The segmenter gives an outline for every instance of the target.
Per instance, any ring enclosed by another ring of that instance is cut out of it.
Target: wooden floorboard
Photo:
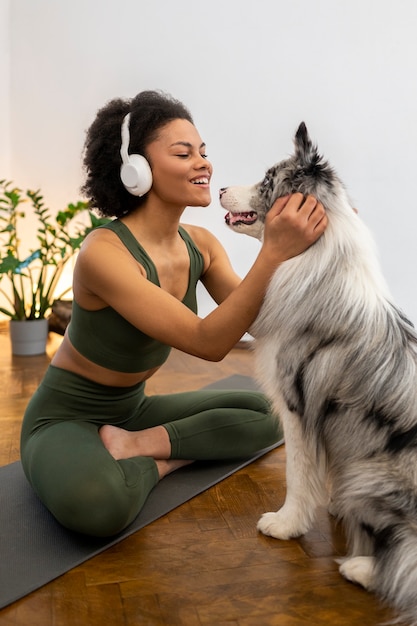
[[[340,529],[324,510],[320,512],[313,529],[302,538],[285,542],[262,536],[256,532],[256,522],[264,511],[278,509],[285,496],[285,446],[268,454],[106,551],[17,602],[0,611],[0,626],[157,626],[161,625],[178,626],[374,626],[392,617],[391,612],[380,604],[374,596],[347,582],[340,575],[333,557],[344,554],[344,539]],[[4,465],[19,459],[19,439],[21,420],[25,405],[37,386],[61,338],[54,334],[50,335],[46,356],[11,357],[7,326],[0,323],[0,464]],[[165,365],[147,385],[149,394],[197,389],[218,379],[234,374],[251,375],[254,371],[251,350],[236,348],[220,363],[207,363],[174,350]]]

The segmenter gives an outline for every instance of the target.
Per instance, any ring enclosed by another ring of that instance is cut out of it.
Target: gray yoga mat
[[[115,544],[207,489],[281,444],[282,441],[249,458],[231,462],[196,463],[180,469],[164,478],[151,493],[144,507],[134,522],[120,534],[109,539],[87,537],[64,529],[52,516],[34,494],[25,477],[20,461],[0,468],[0,609],[19,599]],[[222,389],[257,389],[254,381],[248,377],[236,375],[221,380],[206,387]]]

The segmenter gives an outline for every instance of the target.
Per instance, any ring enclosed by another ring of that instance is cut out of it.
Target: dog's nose
[[[226,188],[221,188],[219,191],[219,198],[221,198],[227,190],[227,186]]]

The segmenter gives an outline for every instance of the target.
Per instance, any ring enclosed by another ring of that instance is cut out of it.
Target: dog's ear
[[[295,135],[294,141],[295,151],[295,155],[301,162],[306,163],[312,162],[311,161],[312,154],[315,150],[311,140],[306,126],[304,122],[301,122],[299,126]]]
[[[294,139],[295,153],[293,158],[294,168],[294,175],[292,181],[294,190],[300,191],[303,193],[311,193],[315,195],[319,198],[323,190],[323,185],[330,188],[334,184],[336,175],[329,164],[318,151],[317,145],[312,143],[304,121],[299,126]]]
[[[321,158],[316,145],[312,143],[306,126],[304,122],[301,122],[295,135],[294,141],[295,151],[295,156],[301,167],[306,169],[306,173],[312,174],[314,170],[321,162]]]

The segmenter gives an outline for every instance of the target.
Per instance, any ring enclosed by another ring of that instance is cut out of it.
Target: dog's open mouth
[[[249,212],[242,212],[236,213],[228,212],[225,216],[225,221],[228,226],[237,226],[242,224],[245,225],[250,225],[254,224],[257,220],[257,214],[254,210]]]

